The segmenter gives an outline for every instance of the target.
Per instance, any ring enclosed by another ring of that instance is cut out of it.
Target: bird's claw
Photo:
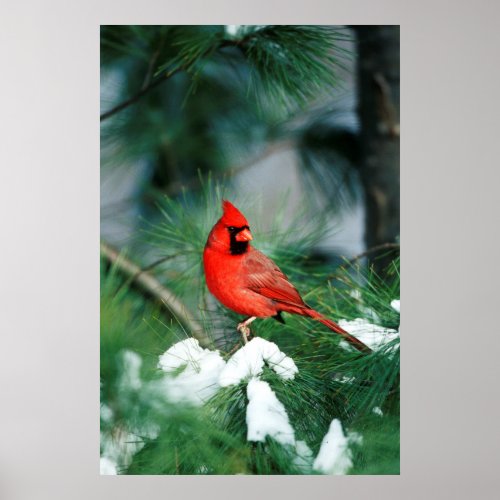
[[[240,333],[242,337],[244,345],[248,343],[248,339],[251,334],[251,331],[249,327],[244,322],[239,324],[238,323],[237,329]]]

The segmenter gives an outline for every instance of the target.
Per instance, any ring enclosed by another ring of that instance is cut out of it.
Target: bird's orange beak
[[[235,237],[236,241],[240,242],[244,242],[251,241],[253,238],[251,232],[247,229],[245,229],[237,233]]]

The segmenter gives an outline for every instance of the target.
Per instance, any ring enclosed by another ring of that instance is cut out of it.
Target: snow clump
[[[221,372],[225,366],[225,362],[218,351],[211,351],[200,346],[197,339],[189,338],[175,344],[166,351],[159,359],[158,367],[168,374],[160,384],[170,402],[185,402],[200,406],[216,393],[220,387],[218,381]]]
[[[261,374],[265,363],[267,363],[282,379],[293,379],[298,370],[293,360],[280,351],[276,344],[259,337],[255,337],[232,356],[220,374],[219,379],[220,386],[224,387],[237,384],[248,378],[257,377]]]

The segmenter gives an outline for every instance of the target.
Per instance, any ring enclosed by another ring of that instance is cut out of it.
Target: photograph
[[[100,475],[400,475],[400,25],[100,25],[100,228],[100,306]]]

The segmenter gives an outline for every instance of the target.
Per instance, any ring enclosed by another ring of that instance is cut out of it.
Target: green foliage
[[[144,361],[143,373],[155,370],[158,356],[163,352],[165,344],[173,341],[181,335],[181,328],[175,323],[169,321],[170,325],[168,329],[163,327],[162,322],[167,320],[159,305],[144,298],[138,291],[131,289],[126,280],[118,274],[116,268],[108,269],[103,262],[101,268],[100,353],[101,395],[106,404],[113,410],[119,408],[119,401],[114,399],[120,397],[119,379],[123,369],[121,355],[125,350],[131,350],[139,354]]]
[[[247,91],[254,93],[254,97],[258,100],[263,96],[267,106],[281,105],[287,109],[306,104],[309,100],[323,94],[338,83],[336,71],[348,54],[339,47],[339,42],[349,39],[344,31],[327,26],[281,26],[244,26],[240,28],[240,36],[234,39],[225,35],[224,26],[193,26],[173,27],[170,31],[171,45],[177,48],[177,54],[158,68],[156,74],[170,74],[181,69],[199,75],[207,61],[218,49],[237,48],[246,60],[250,74]],[[235,52],[229,52],[233,57]]]
[[[189,72],[197,73],[201,69],[203,61],[209,58],[222,44],[224,37],[224,26],[175,26],[170,28],[169,36],[171,45],[176,49],[176,53],[174,57],[159,66],[155,74],[156,76],[164,73],[166,77],[173,72],[183,69]]]
[[[149,196],[153,188],[177,193],[177,186],[191,182],[199,171],[221,173],[250,154],[262,150],[268,140],[301,137],[310,119],[301,115],[311,102],[324,100],[341,85],[339,70],[350,57],[344,46],[349,37],[346,30],[330,26],[242,26],[236,37],[230,36],[222,26],[102,26],[101,34],[102,113],[153,84],[154,88],[142,96],[138,101],[101,123],[102,167],[114,167],[139,161],[147,163],[152,168],[151,186],[143,185]],[[342,163],[327,160],[327,170],[334,172]],[[304,160],[306,168],[311,163]]]
[[[127,429],[142,448],[135,452],[121,472],[131,474],[291,474],[313,473],[310,466],[299,466],[294,450],[267,438],[265,443],[246,442],[246,382],[219,390],[203,407],[168,402],[161,385],[162,376],[156,368],[158,356],[186,335],[174,321],[162,318],[158,309],[132,289],[112,270],[103,270],[101,306],[101,394],[103,407],[112,409],[113,417],[101,420],[103,448],[120,430]],[[367,356],[343,347],[339,337],[311,319],[285,315],[286,325],[268,319],[255,321],[252,333],[276,343],[282,351],[293,358],[300,370],[294,379],[285,381],[266,366],[260,379],[267,381],[286,410],[298,440],[305,441],[316,457],[332,418],[339,418],[346,431],[360,433],[362,444],[354,445],[352,474],[399,474],[399,339]],[[264,248],[288,274],[310,304],[332,319],[364,318],[388,328],[399,328],[399,315],[390,305],[391,300],[399,297],[399,261],[393,262],[392,281],[382,281],[378,276],[359,267],[339,268],[333,271],[307,260],[308,250],[320,233],[321,219],[307,218],[307,210],[296,218],[288,216],[288,222],[296,229],[285,231],[276,226],[269,234],[259,233],[258,220],[262,217],[243,200],[232,200],[243,209],[247,209],[257,248]],[[201,266],[201,254],[209,229],[220,215],[219,203],[224,191],[219,186],[208,184],[201,198],[185,197],[182,201],[165,200],[161,208],[163,222],[151,228],[146,237],[176,256],[154,269],[158,277],[203,316],[205,327],[211,331],[214,344],[226,358],[240,338],[234,327],[240,318],[210,301],[205,288]],[[134,351],[141,356],[140,388],[133,389],[125,384],[123,351]],[[373,414],[373,408],[378,406],[384,415]]]
[[[162,197],[158,205],[143,207],[145,231],[137,233],[137,247],[131,257],[145,266],[152,246],[161,260],[150,272],[173,291],[208,332],[213,345],[227,360],[240,341],[235,326],[242,318],[218,305],[207,292],[200,259],[209,230],[220,216],[220,206],[234,161],[261,149],[266,142],[278,138],[298,138],[301,160],[328,195],[354,184],[352,172],[343,168],[329,149],[334,136],[322,126],[330,119],[322,113],[301,114],[312,100],[320,100],[340,84],[338,71],[349,56],[342,47],[347,38],[341,29],[319,26],[244,26],[233,36],[223,26],[105,26],[101,28],[101,66],[105,89],[113,87],[112,98],[102,98],[103,112],[154,84],[136,103],[101,123],[102,167],[145,162],[151,169],[151,179],[144,179],[143,190],[156,201],[162,191],[176,194],[172,197]],[[296,451],[269,438],[263,443],[249,443],[246,438],[246,383],[221,389],[202,407],[167,400],[163,375],[157,367],[158,356],[189,335],[162,305],[132,286],[129,279],[103,264],[101,272],[101,453],[116,458],[122,474],[312,474],[311,464],[297,459]],[[285,408],[298,439],[306,442],[315,457],[333,418],[340,419],[345,431],[361,433],[363,443],[353,446],[353,474],[399,474],[399,339],[367,356],[343,347],[339,337],[311,319],[285,315],[285,326],[271,319],[254,321],[253,334],[274,342],[297,363],[299,371],[293,380],[284,381],[266,366],[262,375]],[[334,320],[364,318],[388,328],[399,329],[399,314],[390,307],[391,300],[399,297],[399,261],[393,262],[392,279],[384,280],[362,268],[351,266],[336,269],[313,258],[312,250],[323,234],[327,213],[318,214],[311,200],[304,200],[301,213],[288,214],[286,199],[272,216],[263,213],[257,195],[250,199],[231,200],[248,216],[257,247],[275,260],[311,305]],[[356,192],[343,189],[339,200],[352,199]],[[271,218],[273,222],[265,231],[259,222]],[[348,151],[339,151],[341,155],[355,162]],[[373,414],[373,407],[380,407],[383,415]],[[181,192],[179,186],[196,187]],[[212,182],[212,175],[224,182]]]
[[[327,26],[269,26],[249,32],[242,40],[243,50],[253,69],[252,78],[253,90],[257,96],[263,96],[267,102],[275,102],[292,109],[298,105],[304,105],[313,97],[317,98],[329,91],[338,83],[337,72],[348,54],[340,48],[339,42],[348,39],[344,31]]]

